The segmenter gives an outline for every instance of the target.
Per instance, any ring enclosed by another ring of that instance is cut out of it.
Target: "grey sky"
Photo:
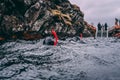
[[[80,8],[82,12],[83,10],[84,15],[84,19],[89,23],[94,23],[95,27],[97,23],[100,22],[103,24],[106,22],[107,22],[109,26],[113,26],[114,24],[115,17],[116,18],[120,18],[120,0],[78,0],[80,1],[76,0],[68,0],[73,4],[77,4]]]

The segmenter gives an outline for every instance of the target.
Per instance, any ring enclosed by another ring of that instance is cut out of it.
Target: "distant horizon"
[[[109,25],[108,26],[112,27],[113,25],[114,27],[115,19],[116,18],[120,19],[120,5],[119,7],[120,0],[102,0],[95,3],[95,0],[88,0],[90,1],[86,0],[79,0],[81,1],[75,0],[68,0],[72,3],[70,4],[75,4],[79,6],[81,11],[84,13],[84,17],[85,21],[86,21],[90,24],[93,23],[95,27],[96,25],[97,27],[98,22],[101,22],[99,23],[104,24],[105,22]]]

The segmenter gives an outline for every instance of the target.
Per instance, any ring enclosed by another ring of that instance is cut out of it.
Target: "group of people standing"
[[[97,26],[98,28],[98,30],[105,30],[106,31],[108,26],[107,23],[103,24],[102,24],[99,22]]]

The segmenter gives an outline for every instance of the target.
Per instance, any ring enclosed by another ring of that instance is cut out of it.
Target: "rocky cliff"
[[[15,39],[17,38],[30,40],[28,39],[37,39],[51,35],[51,29],[54,29],[57,33],[59,37],[60,38],[62,39],[64,37],[70,37],[78,35],[83,32],[84,28],[84,15],[78,6],[74,5],[73,5],[67,0],[0,0],[0,38],[1,40],[6,39]]]
[[[120,38],[120,25],[116,25],[112,27],[109,31],[109,36],[111,37],[115,37]]]
[[[96,31],[96,27],[93,27],[95,26],[88,24],[85,20],[84,22],[84,26],[83,37],[95,37]]]

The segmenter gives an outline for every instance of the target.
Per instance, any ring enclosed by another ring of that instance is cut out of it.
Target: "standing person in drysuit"
[[[119,19],[115,18],[115,25],[118,26],[118,20]]]
[[[43,44],[45,44],[45,45],[53,45],[56,46],[58,42],[58,37],[55,31],[54,30],[53,28],[51,32],[53,35],[54,36],[54,39],[52,37],[47,37],[47,38],[45,38],[45,40],[43,41]],[[54,40],[54,39],[56,39]]]
[[[102,26],[101,27],[100,21],[97,26],[98,27],[98,31],[101,30]]]
[[[105,27],[105,31],[106,31],[108,26],[106,22],[104,26]]]

